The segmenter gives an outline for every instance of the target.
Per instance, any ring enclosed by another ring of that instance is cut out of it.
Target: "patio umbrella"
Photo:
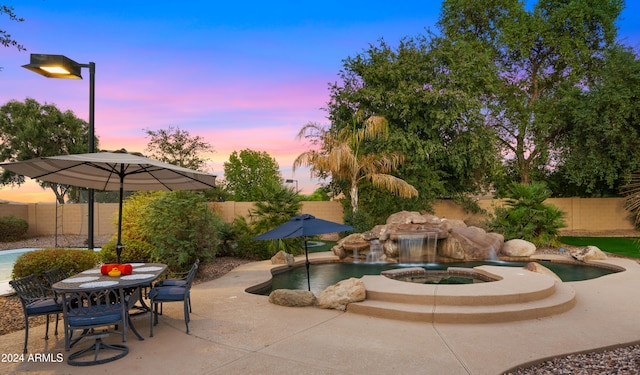
[[[309,266],[310,266],[308,255],[307,237],[315,235],[331,233],[354,230],[353,227],[317,218],[309,214],[303,214],[292,218],[288,222],[277,227],[256,237],[252,238],[254,240],[268,240],[289,238],[304,237],[304,241],[306,261],[306,267],[308,283],[308,288],[310,292]]]
[[[152,190],[196,190],[214,188],[216,176],[147,158],[139,153],[129,153],[123,149],[117,151],[54,156],[50,157],[43,157],[11,163],[1,163],[0,167],[19,174],[43,181],[108,191],[119,191],[118,236],[116,250],[117,260],[119,264],[122,247],[121,238],[123,191]]]

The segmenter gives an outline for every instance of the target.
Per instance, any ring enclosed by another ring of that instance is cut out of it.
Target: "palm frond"
[[[389,191],[393,194],[406,198],[410,198],[417,197],[418,193],[417,189],[410,184],[403,180],[394,176],[387,174],[372,174],[367,176],[368,178],[375,187]]]

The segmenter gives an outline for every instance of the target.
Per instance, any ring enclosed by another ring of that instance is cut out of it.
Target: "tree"
[[[562,130],[563,136],[558,139],[558,147],[561,151],[558,156],[559,170],[566,181],[562,186],[574,186],[582,188],[577,192],[601,195],[617,195],[628,176],[640,168],[640,107],[636,104],[640,95],[640,59],[628,48],[620,46],[607,50],[605,64],[600,73],[600,78],[586,90],[582,88],[574,88],[559,101],[557,121]]]
[[[307,201],[328,201],[332,198],[329,196],[329,192],[330,192],[328,187],[320,187],[315,190],[312,194],[306,196],[302,195],[302,200]]]
[[[190,169],[204,171],[208,160],[199,156],[203,153],[210,152],[214,152],[213,147],[200,136],[191,136],[189,132],[178,127],[169,126],[169,128],[156,131],[146,129],[147,138],[150,138],[146,150],[150,153],[149,156],[163,162]]]
[[[246,149],[239,152],[235,151],[230,155],[228,162],[223,164],[226,190],[230,192],[234,200],[239,201],[259,201],[262,197],[260,188],[274,184],[282,185],[282,178],[280,174],[279,167],[275,159],[265,152],[255,151],[250,149]]]
[[[312,150],[304,152],[295,159],[293,167],[307,166],[311,167],[312,173],[329,173],[334,180],[346,182],[349,186],[349,194],[353,213],[358,212],[358,185],[364,180],[370,181],[372,185],[406,198],[417,197],[419,193],[414,187],[403,180],[390,174],[402,164],[404,157],[400,152],[394,152],[366,153],[363,149],[365,142],[377,139],[388,139],[388,122],[381,116],[372,116],[364,121],[353,122],[352,127],[346,127],[336,132],[326,130],[316,123],[310,123],[304,126],[298,134],[298,138],[303,138],[310,132],[316,132],[322,140],[323,147],[321,151]],[[360,119],[357,115],[355,119]]]
[[[252,220],[250,226],[253,234],[258,235],[273,229],[285,223],[298,214],[302,206],[301,197],[293,188],[288,188],[278,183],[273,183],[259,187],[258,192],[261,197],[255,201],[255,207],[249,212]],[[301,237],[296,238],[262,241],[264,246],[256,247],[256,250],[261,247],[262,251],[255,251],[253,255],[263,259],[268,259],[281,250],[294,255],[298,255],[302,253],[303,245]]]
[[[565,214],[555,206],[543,202],[551,195],[545,184],[537,182],[526,184],[513,182],[508,186],[507,193],[508,198],[504,207],[496,207],[494,213],[490,215],[487,224],[493,231],[504,234],[505,240],[521,239],[533,242],[537,246],[557,246],[559,229],[566,226],[563,219]]]
[[[11,101],[0,107],[0,161],[5,162],[12,162],[47,156],[84,153],[88,150],[89,127],[87,122],[76,117],[72,111],[61,112],[54,104],[46,104],[42,105],[33,99],[27,98],[25,102]],[[44,182],[40,182],[40,187],[49,188],[55,193],[57,200],[60,204],[64,204],[64,197],[69,191],[70,186]],[[13,184],[21,185],[25,180],[23,176],[4,170],[0,178],[0,184],[4,185]],[[98,145],[98,139],[93,141]]]
[[[625,196],[625,209],[631,212],[635,222],[636,227],[640,227],[640,172],[636,172],[630,175],[629,180],[622,188],[622,192]]]
[[[3,46],[8,47],[12,46],[16,47],[19,51],[27,49],[11,37],[11,35],[5,30],[0,29],[0,42]],[[0,5],[0,15],[7,14],[10,20],[18,22],[23,22],[25,19],[17,17],[13,11],[14,8],[6,5]]]
[[[445,0],[439,24],[443,36],[437,40],[441,47],[458,50],[457,59],[453,60],[447,73],[473,80],[485,88],[482,98],[486,123],[498,136],[503,152],[509,159],[507,165],[522,183],[530,183],[532,174],[554,164],[555,141],[562,134],[557,122],[557,104],[571,88],[587,88],[597,80],[606,60],[607,52],[614,43],[616,35],[615,21],[623,7],[623,0],[579,0],[573,1],[547,0],[536,3],[530,12],[521,0],[492,0],[481,2],[472,2],[464,0]]]
[[[371,46],[358,56],[346,58],[340,73],[341,81],[330,86],[331,98],[328,104],[332,132],[352,125],[357,110],[369,115],[381,115],[389,121],[389,137],[384,141],[367,142],[362,148],[368,152],[401,152],[406,160],[393,174],[415,187],[419,193],[418,198],[409,200],[392,195],[379,189],[371,188],[365,182],[360,190],[360,201],[365,210],[379,220],[385,220],[388,215],[401,209],[418,211],[429,210],[433,200],[437,198],[459,198],[486,188],[500,170],[499,157],[493,132],[485,127],[480,98],[485,87],[461,75],[448,74],[451,65],[458,57],[458,51],[442,48],[430,41],[428,36],[401,39],[396,49],[383,41]]]

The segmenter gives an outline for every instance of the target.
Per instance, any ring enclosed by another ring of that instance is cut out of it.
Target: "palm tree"
[[[630,175],[627,183],[621,187],[622,194],[626,197],[625,202],[625,209],[631,212],[635,219],[636,227],[640,226],[640,170]]]
[[[385,141],[388,137],[389,129],[387,120],[380,116],[371,116],[365,121],[363,127],[357,128],[357,116],[352,127],[346,127],[335,133],[325,129],[316,123],[309,123],[300,130],[297,138],[310,137],[317,137],[323,146],[321,151],[311,150],[300,154],[294,162],[293,169],[302,166],[311,167],[312,175],[321,175],[330,174],[334,181],[344,181],[350,184],[350,196],[353,213],[358,212],[358,185],[363,180],[369,180],[375,187],[386,190],[403,197],[409,198],[418,196],[418,191],[405,181],[389,174],[398,168],[404,160],[404,156],[400,152],[371,154],[367,154],[362,151],[361,147],[366,140],[380,139]]]

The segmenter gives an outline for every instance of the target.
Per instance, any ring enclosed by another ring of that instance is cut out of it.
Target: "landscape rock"
[[[387,225],[375,225],[370,231],[363,233],[363,237],[364,239],[369,241],[370,240],[377,239],[381,241],[386,241],[389,237],[389,229]]]
[[[290,267],[294,265],[295,263],[295,259],[293,255],[285,252],[286,251],[280,250],[279,252],[274,255],[271,259],[272,264],[286,264]]]
[[[270,293],[269,298],[269,302],[276,305],[292,307],[298,307],[313,306],[317,304],[317,300],[313,292],[301,290],[280,289],[276,289]]]
[[[555,281],[560,282],[562,282],[561,278],[556,274],[552,271],[546,267],[536,262],[530,262],[523,268],[525,269],[532,272],[536,272],[542,274],[552,277]]]
[[[494,259],[499,251],[502,247],[504,239],[502,235],[495,233],[488,233],[482,229],[477,227],[467,227],[457,226],[451,228],[448,238],[438,241],[439,254],[443,256],[454,257],[454,259],[475,260],[479,260]],[[461,258],[460,249],[464,250],[464,258]]]
[[[528,241],[520,239],[512,239],[504,243],[502,247],[501,253],[506,256],[517,257],[529,257],[536,253],[536,246],[532,243]]]
[[[365,300],[366,296],[366,291],[365,286],[362,280],[357,278],[352,278],[340,281],[338,283],[328,287],[321,292],[317,299],[317,303],[320,308],[331,309],[335,309],[345,311],[348,304],[354,302],[359,302]]]
[[[596,246],[587,246],[581,249],[571,250],[571,256],[580,261],[584,262],[596,260],[607,260],[607,255],[603,252]]]
[[[346,256],[346,252],[344,248],[344,247],[337,245],[335,246],[333,246],[331,250],[332,250],[333,254],[337,256],[340,259],[344,259]]]
[[[401,211],[390,215],[387,219],[386,224],[422,224],[427,222],[427,220],[424,216],[417,212],[407,211]]]
[[[355,243],[367,241],[362,233],[353,233],[339,240],[337,244],[341,245],[345,243]]]
[[[448,236],[450,237],[438,241],[438,255],[448,258],[461,260],[465,260],[465,250],[459,240],[452,236]]]
[[[442,228],[446,230],[448,232],[450,232],[451,228],[456,227],[467,227],[467,225],[463,220],[459,219],[445,219],[447,220],[442,220]]]

